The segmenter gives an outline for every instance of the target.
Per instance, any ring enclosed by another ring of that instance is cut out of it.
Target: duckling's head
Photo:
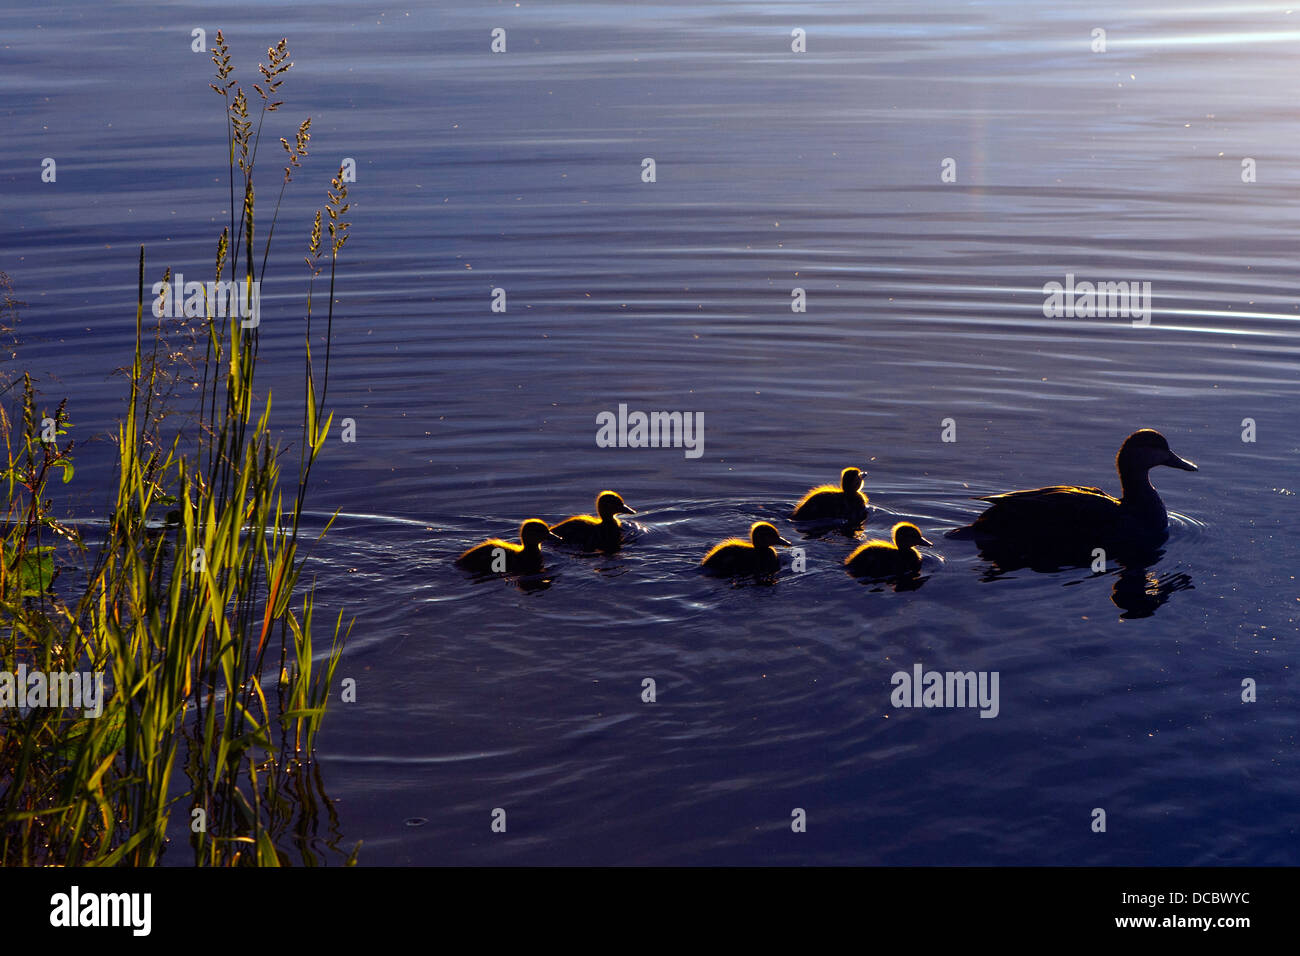
[[[843,470],[842,475],[842,490],[847,494],[851,495],[861,490],[864,484],[862,473],[857,467],[848,467]]]
[[[780,545],[790,546],[791,542],[782,537],[777,528],[769,522],[760,521],[753,524],[751,528],[751,542],[756,548],[773,547]]]
[[[1155,466],[1164,465],[1188,471],[1197,471],[1197,465],[1178,456],[1172,452],[1165,437],[1157,431],[1150,429],[1141,429],[1128,437],[1123,444],[1117,456],[1117,467],[1121,475],[1134,471],[1144,472]]]
[[[626,504],[618,493],[609,490],[600,492],[596,500],[597,513],[603,519],[608,520],[619,514],[636,514],[635,510]]]
[[[526,546],[540,545],[544,541],[552,540],[561,541],[560,537],[552,532],[546,522],[539,519],[528,519],[520,526],[520,542]]]
[[[925,538],[917,526],[909,522],[899,522],[893,526],[892,533],[895,545],[900,549],[912,548],[919,544],[932,546],[932,542]]]

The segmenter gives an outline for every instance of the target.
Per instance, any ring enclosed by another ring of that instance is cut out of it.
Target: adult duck
[[[496,538],[491,538],[466,551],[456,560],[456,564],[466,570],[479,574],[491,572],[500,573],[533,573],[541,570],[544,561],[540,548],[542,541],[561,539],[552,533],[546,522],[539,519],[528,519],[520,526],[520,543],[516,544]]]
[[[849,573],[862,577],[879,578],[914,574],[920,570],[922,563],[922,554],[916,549],[917,544],[932,545],[916,525],[908,522],[898,522],[892,528],[892,542],[876,539],[864,543],[845,559],[845,566]]]
[[[710,573],[733,576],[772,574],[779,570],[779,558],[775,549],[777,545],[789,546],[791,542],[782,537],[777,528],[769,522],[759,521],[752,524],[749,542],[736,538],[728,539],[717,544],[702,559],[701,566]]]
[[[596,500],[596,515],[577,515],[566,519],[550,528],[551,532],[569,545],[580,548],[585,551],[615,551],[622,545],[622,530],[617,514],[636,514],[635,510],[626,504],[618,493],[609,490],[600,492]]]
[[[1121,485],[1121,497],[1117,499],[1095,487],[1062,485],[982,497],[991,506],[970,525],[948,533],[950,537],[970,538],[1024,554],[1045,551],[1082,557],[1082,553],[1098,547],[1104,550],[1159,546],[1167,536],[1167,510],[1148,477],[1151,468],[1163,465],[1187,471],[1197,471],[1197,465],[1174,454],[1164,436],[1152,429],[1142,429],[1127,437],[1115,458]]]
[[[856,466],[843,469],[839,486],[829,484],[816,487],[807,492],[795,507],[792,518],[798,521],[830,520],[835,519],[860,520],[866,516],[868,511],[868,497],[861,491],[864,482],[862,472]]]

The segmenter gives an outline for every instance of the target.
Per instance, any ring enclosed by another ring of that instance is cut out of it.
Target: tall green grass
[[[14,412],[0,404],[7,508],[0,534],[0,670],[104,671],[106,702],[98,719],[56,708],[0,708],[0,865],[152,865],[184,837],[197,865],[279,864],[318,861],[310,830],[325,799],[311,754],[347,631],[340,616],[329,624],[330,650],[317,661],[314,587],[303,579],[307,543],[298,523],[313,469],[332,424],[324,410],[337,262],[347,237],[347,188],[340,168],[307,243],[307,293],[303,354],[304,411],[295,453],[274,441],[271,396],[255,392],[259,330],[215,314],[210,301],[197,329],[204,356],[194,375],[200,399],[181,416],[166,414],[174,361],[164,320],[155,320],[146,289],[145,249],[140,249],[134,349],[123,415],[116,430],[116,480],[109,521],[92,536],[57,518],[56,494],[61,482],[75,481],[67,409],[39,410],[36,386],[26,374],[6,387]],[[219,31],[212,56],[229,136],[230,221],[216,243],[215,278],[262,281],[285,188],[308,151],[310,119],[280,143],[286,155],[275,206],[260,250],[254,173],[264,122],[282,104],[274,99],[291,65],[285,40],[270,49],[253,89],[261,104],[255,120]],[[313,290],[328,269],[329,294],[322,375],[311,352]],[[0,329],[11,327],[16,305],[8,294],[0,302]],[[297,472],[281,475],[285,461]]]

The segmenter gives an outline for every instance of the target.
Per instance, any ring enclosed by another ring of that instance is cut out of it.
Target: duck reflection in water
[[[1172,572],[1159,576],[1151,570],[1149,565],[1122,566],[1115,576],[1111,597],[1112,603],[1123,611],[1122,619],[1137,619],[1151,616],[1177,591],[1194,589],[1190,576],[1184,572]]]
[[[535,574],[533,575],[522,575],[514,578],[512,583],[520,591],[526,593],[540,592],[550,588],[554,582],[556,576],[552,574]]]
[[[1078,555],[1035,555],[1035,561],[1026,561],[1017,552],[1001,550],[986,543],[979,551],[980,557],[989,562],[980,575],[981,582],[992,582],[1008,576],[1013,572],[1027,568],[1036,572],[1053,573],[1081,567],[1093,567],[1094,573],[1088,577],[1066,581],[1066,585],[1077,585],[1091,579],[1108,575],[1114,577],[1111,596],[1112,603],[1125,612],[1121,618],[1133,619],[1151,616],[1177,591],[1195,589],[1190,576],[1182,571],[1159,574],[1154,569],[1165,553],[1163,549],[1131,550],[1117,554],[1108,563],[1099,557],[1094,560]]]

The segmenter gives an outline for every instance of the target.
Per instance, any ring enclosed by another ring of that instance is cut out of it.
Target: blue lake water
[[[134,336],[136,255],[146,245],[149,282],[166,268],[206,278],[229,207],[223,120],[207,54],[190,52],[191,29],[224,30],[242,81],[282,35],[295,61],[264,133],[259,222],[279,189],[277,141],[312,116],[311,154],[286,191],[263,293],[261,376],[287,429],[298,423],[306,233],[339,161],[355,159],[351,237],[341,256],[328,407],[356,421],[356,443],[332,440],[314,475],[311,521],[342,511],[312,558],[325,622],[342,610],[357,621],[338,675],[357,680],[358,701],[333,708],[318,745],[322,787],[335,804],[337,839],[370,864],[1295,864],[1300,862],[1296,676],[1300,380],[1300,120],[1295,109],[1300,12],[1284,4],[760,3],[436,4],[384,9],[355,4],[226,4],[221,20],[188,5],[82,3],[0,12],[0,264],[23,302],[18,368],[32,368],[51,402],[66,396],[80,442],[74,514],[102,516],[126,365]],[[1113,461],[1121,439],[1139,427],[1158,428],[1199,473],[1157,469],[1152,476],[1174,518],[1163,556],[1147,569],[992,575],[971,543],[941,537],[983,508],[972,496],[1071,481],[1119,492]],[[450,561],[487,535],[512,536],[522,519],[585,513],[601,488],[616,488],[637,511],[632,541],[615,557],[551,554],[543,587],[467,579]],[[806,538],[786,520],[796,498],[860,465],[874,509],[861,538],[912,520],[934,541],[921,587],[862,586],[840,567],[853,542],[838,534]],[[768,518],[806,551],[807,571],[738,587],[696,573],[705,549]],[[925,669],[999,672],[1000,713],[891,707],[891,674]],[[704,413],[704,451],[597,447],[596,415],[619,407]],[[1044,316],[1044,285],[1067,280],[1150,282],[1151,320]],[[507,810],[507,833],[490,832],[492,809]],[[807,833],[791,832],[792,809],[807,811]],[[40,181],[44,157],[57,160],[57,182]],[[1242,703],[1242,679],[1256,681],[1258,701]],[[496,27],[506,30],[506,53],[489,51]]]

